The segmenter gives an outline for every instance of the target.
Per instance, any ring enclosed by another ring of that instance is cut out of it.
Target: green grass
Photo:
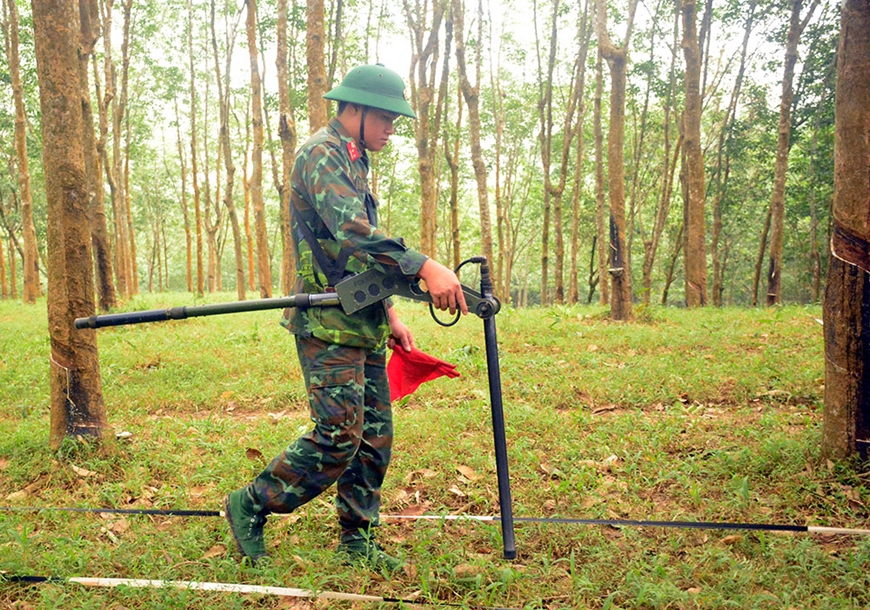
[[[501,311],[497,318],[514,510],[517,516],[732,521],[865,528],[869,514],[868,472],[863,465],[824,463],[819,458],[823,389],[823,350],[819,308],[791,306],[771,309],[649,309],[636,325],[611,324],[599,306]],[[249,583],[440,600],[457,604],[542,608],[862,608],[870,605],[870,542],[861,537],[517,523],[518,560],[502,560],[500,527],[482,523],[385,522],[379,540],[409,561],[405,571],[390,578],[342,565],[333,555],[338,533],[330,492],[289,517],[271,519],[266,536],[274,562],[262,570],[239,565],[223,520],[215,518],[124,517],[54,512],[0,512],[0,570],[18,574],[175,579]],[[104,397],[111,429],[131,433],[108,452],[70,442],[55,453],[48,448],[48,343],[44,308],[0,301],[0,426],[0,505],[218,509],[225,493],[244,484],[263,467],[253,448],[269,459],[308,427],[306,399],[291,337],[277,325],[278,312],[262,312],[98,331]],[[397,304],[422,349],[457,364],[461,378],[435,380],[395,406],[396,436],[394,458],[384,491],[383,514],[410,509],[434,513],[492,514],[499,511],[481,322],[469,317],[451,329],[438,328],[421,305]],[[85,588],[77,585],[0,583],[0,608],[212,608],[363,607],[338,601],[290,606],[277,598],[174,590]],[[129,310],[188,304],[188,295],[143,296],[125,307]]]

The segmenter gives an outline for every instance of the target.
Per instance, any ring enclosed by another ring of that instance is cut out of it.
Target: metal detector
[[[445,323],[437,318],[430,296],[417,281],[410,281],[403,276],[387,274],[375,269],[370,270],[347,278],[336,284],[334,292],[307,294],[303,293],[284,297],[133,312],[98,315],[76,319],[74,323],[77,329],[95,329],[112,326],[146,323],[206,316],[274,309],[324,307],[341,307],[346,314],[351,314],[394,295],[429,303],[430,312],[437,323],[443,326],[453,326],[461,316],[458,312],[452,321]],[[463,291],[469,310],[483,320],[498,486],[504,557],[508,559],[516,559],[516,551],[510,487],[495,318],[500,309],[500,302],[493,294],[493,285],[486,257],[474,257],[463,262],[456,271],[470,263],[478,264],[480,269],[480,293],[463,285]]]

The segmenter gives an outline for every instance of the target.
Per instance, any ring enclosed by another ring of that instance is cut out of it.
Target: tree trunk
[[[550,301],[549,270],[550,230],[550,221],[553,189],[551,185],[550,170],[552,155],[552,98],[553,74],[557,44],[557,16],[559,9],[560,0],[553,0],[553,15],[549,57],[546,76],[542,71],[540,45],[537,23],[538,19],[537,2],[533,3],[533,14],[536,52],[538,68],[538,110],[540,126],[539,138],[542,169],[544,178],[543,191],[543,213],[541,237],[541,305],[546,306]]]
[[[589,0],[584,5],[584,13],[578,31],[578,37],[581,46],[578,52],[579,82],[577,89],[578,119],[576,130],[577,143],[576,148],[574,180],[572,195],[571,224],[569,285],[567,298],[568,304],[575,304],[579,302],[579,278],[580,244],[579,230],[581,194],[583,186],[584,144],[584,134],[583,125],[586,114],[585,92],[586,88],[586,67],[589,44],[592,33],[592,28],[588,26]]]
[[[417,147],[421,194],[421,240],[420,251],[430,257],[437,258],[437,202],[436,169],[437,140],[440,128],[442,101],[440,88],[436,90],[435,84],[436,66],[438,59],[440,27],[447,4],[444,0],[433,2],[430,25],[426,23],[427,11],[419,2],[412,8],[407,0],[402,0],[412,45],[410,76],[411,102],[418,117],[414,123],[415,142]],[[445,56],[445,66],[449,59],[449,47]]]
[[[597,25],[598,39],[602,57],[607,61],[611,76],[610,121],[608,136],[608,183],[610,198],[610,234],[611,318],[618,321],[633,321],[631,273],[628,257],[626,239],[624,168],[624,136],[626,71],[627,57],[637,0],[631,0],[625,37],[621,47],[613,46],[606,28],[606,8],[603,0],[597,0]]]
[[[289,74],[287,63],[287,42],[288,0],[278,0],[277,9],[277,55],[276,60],[279,102],[279,125],[278,129],[282,150],[282,163],[281,184],[279,190],[281,217],[282,252],[281,283],[285,295],[291,294],[295,284],[295,251],[293,245],[291,226],[290,193],[290,177],[295,154],[297,134],[295,120],[290,99]]]
[[[0,237],[0,299],[5,300],[9,298],[9,294],[7,284],[7,276],[3,242],[2,237]]]
[[[724,204],[730,170],[730,147],[736,115],[737,105],[743,82],[748,46],[754,21],[756,4],[754,0],[749,4],[740,56],[740,64],[723,125],[719,135],[714,178],[712,186],[716,186],[713,201],[713,221],[710,246],[713,278],[712,285],[712,301],[714,306],[721,306],[724,287],[724,263],[720,250],[719,243],[723,227],[722,208]]]
[[[870,115],[867,104],[870,97],[870,5],[864,0],[845,0],[842,7],[835,108],[834,193],[833,213],[834,227],[824,306],[825,352],[825,396],[822,455],[831,458],[846,458],[857,450],[865,460],[870,441],[870,341],[870,234],[866,223],[870,210]]]
[[[79,0],[79,7],[81,30],[81,46],[79,52],[79,73],[81,88],[81,102],[84,140],[83,147],[88,185],[89,201],[89,221],[91,229],[91,239],[94,256],[96,284],[99,308],[103,311],[107,311],[116,306],[117,300],[113,276],[114,272],[106,218],[104,190],[102,180],[102,160],[95,134],[95,128],[89,83],[89,62],[93,56],[94,47],[99,36],[99,11],[95,1]]]
[[[604,305],[609,304],[610,296],[608,277],[608,249],[605,245],[610,241],[606,226],[606,220],[609,215],[605,193],[603,142],[602,115],[603,78],[603,59],[599,51],[596,66],[596,85],[593,103],[594,140],[595,150],[595,182],[596,204],[596,239],[598,255],[597,261],[599,296],[599,304]]]
[[[174,100],[176,123],[176,127],[177,149],[179,160],[181,187],[180,190],[180,199],[183,218],[185,238],[185,253],[186,287],[189,292],[193,292],[194,288],[193,281],[193,238],[191,226],[187,193],[187,172],[186,161],[181,134],[181,119],[178,104],[177,95]]]
[[[8,0],[8,31],[7,58],[15,111],[14,136],[17,164],[17,173],[21,211],[23,251],[23,301],[27,304],[34,304],[42,292],[39,276],[37,238],[33,219],[33,205],[30,184],[26,139],[26,117],[20,73],[19,56],[19,27],[17,6],[14,0]]]
[[[803,21],[800,16],[803,0],[790,0],[791,8],[791,15],[787,38],[782,87],[776,160],[774,175],[774,186],[771,201],[772,220],[771,225],[770,250],[766,301],[768,305],[781,304],[782,262],[784,234],[784,217],[785,191],[790,145],[791,119],[791,109],[794,98],[793,82],[797,55],[797,49],[800,37],[809,20],[814,12],[819,0],[813,0]]]
[[[481,126],[479,108],[479,84],[472,85],[468,78],[465,51],[464,9],[461,0],[452,0],[456,45],[456,53],[458,65],[460,85],[468,110],[470,133],[472,162],[476,179],[480,218],[482,253],[490,264],[494,262],[491,224],[489,206],[486,167],[483,157],[481,142]],[[481,47],[483,43],[483,32],[482,5],[479,5],[476,64],[476,72],[478,80],[482,72],[481,57]]]
[[[246,296],[244,261],[242,250],[242,238],[239,220],[233,200],[235,168],[232,158],[232,152],[229,132],[230,128],[230,91],[229,74],[232,63],[232,52],[235,40],[235,29],[226,33],[227,44],[224,73],[221,72],[215,26],[215,4],[212,0],[210,25],[216,80],[218,88],[219,110],[219,145],[223,151],[224,165],[226,172],[226,183],[224,195],[224,204],[227,210],[230,221],[233,238],[236,281],[237,299],[241,301],[245,300]]]
[[[705,231],[705,181],[700,129],[702,104],[700,84],[701,60],[696,24],[697,18],[697,8],[695,0],[682,0],[683,32],[682,46],[686,63],[685,80],[686,94],[684,115],[683,146],[685,158],[687,196],[685,200],[685,250],[684,254],[686,303],[689,308],[707,305],[707,273]]]
[[[758,296],[761,278],[764,256],[767,249],[768,238],[771,226],[772,212],[771,207],[768,206],[765,220],[759,240],[759,249],[753,276],[753,289],[751,303],[753,307],[757,306],[759,301]]]
[[[197,113],[196,94],[196,65],[193,49],[193,36],[194,22],[192,0],[187,0],[188,16],[188,40],[188,53],[190,77],[190,138],[191,160],[191,177],[194,199],[194,211],[196,246],[196,295],[203,296],[205,288],[203,224],[203,218],[198,163]]]
[[[250,183],[252,205],[257,246],[257,267],[260,296],[269,299],[272,295],[272,278],[262,186],[262,163],[264,135],[261,86],[258,63],[257,28],[257,7],[256,0],[247,0],[247,15],[246,26],[250,65],[253,139],[252,160],[252,171]],[[314,129],[314,115],[312,114],[312,132]],[[322,52],[320,65],[322,70]],[[309,102],[311,92],[309,88]]]
[[[325,61],[325,50],[324,0],[307,0],[306,42],[308,81],[308,99],[309,129],[312,134],[327,124],[327,104],[323,96],[327,91],[327,79]],[[247,0],[252,3],[257,0]]]
[[[73,319],[94,314],[94,287],[87,208],[88,197],[84,162],[78,48],[79,22],[75,4],[61,0],[34,0],[33,5],[34,37],[40,95],[48,226],[48,323],[51,347],[50,366],[51,407],[50,444],[57,449],[65,436],[101,439],[107,426],[101,384],[95,330],[74,330]]]
[[[673,107],[676,94],[676,78],[675,69],[678,45],[680,10],[675,6],[673,37],[671,47],[672,51],[669,75],[669,90],[664,106],[663,136],[664,142],[664,149],[662,160],[661,194],[653,223],[653,227],[648,239],[644,241],[644,257],[642,275],[643,297],[643,303],[648,306],[651,301],[653,267],[655,262],[662,235],[667,224],[673,191],[673,180],[677,165],[681,156],[682,138],[679,138],[672,156],[671,151],[671,128]]]

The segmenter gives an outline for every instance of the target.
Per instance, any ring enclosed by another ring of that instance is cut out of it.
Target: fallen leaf
[[[598,346],[594,344],[590,344],[587,348],[587,351],[591,352],[595,352],[598,351],[599,347]]]
[[[455,467],[457,471],[471,481],[478,479],[480,475],[470,468],[463,465]]]
[[[454,572],[456,576],[460,578],[472,576],[476,575],[480,571],[475,566],[468,564],[461,564],[454,567]]]
[[[695,595],[699,594],[701,592],[701,588],[697,587],[692,587],[686,590],[686,592],[690,594]]]
[[[202,496],[206,494],[210,491],[210,486],[193,486],[189,491],[192,496],[198,497]]]
[[[259,461],[265,464],[266,463],[266,459],[262,452],[255,448],[246,448],[246,458],[252,461]]]
[[[125,517],[113,523],[108,528],[113,532],[117,534],[122,534],[128,530],[129,525]]]
[[[402,516],[419,516],[425,514],[428,509],[428,504],[412,504],[401,510],[398,514]]]
[[[416,480],[418,479],[435,477],[438,474],[434,471],[425,468],[410,472],[405,478],[405,482],[410,485]]]
[[[23,490],[22,491],[12,492],[5,497],[6,501],[15,501],[22,500],[28,497],[29,494]]]
[[[73,471],[80,476],[85,477],[89,477],[94,476],[98,473],[82,468],[78,467],[72,463],[70,466]]]
[[[133,435],[132,434],[131,432],[124,430],[126,431],[117,431],[115,435],[117,439],[124,439],[129,438]]]
[[[8,460],[4,458],[0,458],[0,471],[5,470],[8,466],[9,465]]]
[[[221,557],[225,555],[227,550],[226,546],[221,544],[217,544],[212,547],[203,555],[203,559],[209,559],[217,557]]]
[[[455,485],[450,487],[448,491],[449,491],[459,497],[465,497],[466,495],[464,492],[459,489],[458,489]]]
[[[282,411],[275,413],[269,412],[268,414],[272,419],[276,421],[282,418],[286,415],[286,410],[282,410]]]
[[[722,538],[721,541],[724,544],[729,545],[733,545],[743,540],[743,535],[730,535]]]

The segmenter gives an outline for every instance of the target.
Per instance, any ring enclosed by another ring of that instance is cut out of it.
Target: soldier
[[[378,525],[381,488],[390,459],[393,430],[389,388],[386,373],[386,347],[398,344],[410,351],[414,336],[387,302],[380,302],[348,316],[338,307],[285,310],[282,323],[295,337],[298,355],[308,392],[313,430],[290,444],[246,487],[229,493],[224,502],[225,513],[239,551],[255,563],[267,556],[263,533],[268,513],[289,513],[337,483],[336,504],[341,531],[338,552],[349,561],[361,560],[376,569],[397,570],[403,562],[385,553],[374,538],[372,528]],[[453,271],[377,230],[377,204],[368,186],[369,152],[382,150],[394,132],[393,123],[400,116],[416,117],[404,96],[404,82],[398,74],[380,65],[365,65],[350,71],[341,84],[323,97],[338,102],[337,116],[307,141],[297,153],[291,178],[294,246],[297,252],[297,292],[318,293],[330,290],[343,277],[375,267],[423,280],[437,309],[468,313],[460,283]]]

